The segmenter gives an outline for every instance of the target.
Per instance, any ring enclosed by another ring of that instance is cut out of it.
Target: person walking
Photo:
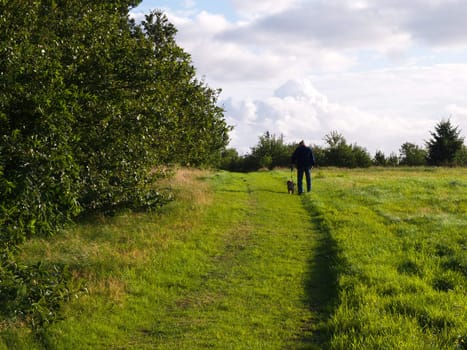
[[[315,160],[314,155],[311,148],[305,145],[305,142],[302,140],[294,151],[291,158],[292,164],[296,166],[297,170],[297,186],[299,196],[303,193],[303,176],[305,173],[307,192],[311,192],[311,169],[315,164]]]

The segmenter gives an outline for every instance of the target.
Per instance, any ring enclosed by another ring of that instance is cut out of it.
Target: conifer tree
[[[438,166],[449,165],[454,165],[454,161],[457,153],[462,149],[464,140],[460,135],[461,132],[458,127],[454,127],[449,120],[443,120],[435,126],[435,131],[431,132],[432,138],[426,142],[428,153],[428,164]]]

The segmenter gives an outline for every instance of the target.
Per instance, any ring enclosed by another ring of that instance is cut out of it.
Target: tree
[[[0,89],[0,169],[5,189],[0,199],[0,225],[16,229],[1,235],[19,241],[30,234],[48,234],[81,211],[92,210],[113,210],[121,206],[138,207],[156,204],[161,196],[150,187],[155,165],[173,162],[196,165],[217,163],[227,144],[229,130],[217,101],[219,91],[211,89],[196,79],[190,56],[174,42],[176,29],[160,11],[149,14],[142,25],[137,25],[128,18],[129,7],[138,1],[122,0],[99,2],[87,0],[73,0],[65,1],[13,0],[0,2],[0,54]]]
[[[317,166],[324,165],[322,164],[325,157],[325,151],[323,147],[319,145],[315,144],[314,143],[311,147],[315,158],[315,166]]]
[[[241,158],[239,155],[237,150],[233,148],[229,148],[224,151],[223,151],[221,155],[221,159],[219,163],[219,168],[225,170],[232,171],[236,171],[240,170],[240,166]]]
[[[140,2],[135,0],[94,1],[88,0],[0,0],[0,249],[4,252],[0,258],[0,281],[9,274],[14,283],[16,273],[31,276],[28,270],[18,272],[13,253],[18,244],[33,235],[51,235],[80,213],[93,210],[111,212],[120,207],[136,208],[153,207],[165,202],[150,180],[164,173],[156,171],[158,165],[174,162],[199,165],[216,163],[228,142],[228,128],[221,108],[217,106],[218,90],[212,90],[197,79],[190,57],[175,42],[176,29],[161,12],[150,13],[142,26],[129,19],[128,9]],[[48,314],[45,307],[41,313]]]
[[[333,131],[326,135],[324,139],[328,146],[324,151],[324,158],[321,165],[344,167],[354,168],[357,167],[367,167],[371,165],[371,157],[366,149],[356,144],[352,145],[347,144],[346,140],[343,135],[336,131]]]
[[[459,150],[456,154],[455,160],[454,160],[456,165],[461,166],[467,166],[467,146],[465,145],[463,145],[460,151]]]
[[[375,153],[375,155],[373,159],[373,164],[377,166],[386,166],[387,164],[387,160],[383,152],[379,150]]]
[[[460,137],[460,130],[452,125],[449,119],[447,120],[443,120],[435,126],[435,131],[431,132],[430,133],[432,137],[426,144],[428,152],[428,164],[439,166],[446,165],[454,165],[454,162],[457,152],[461,151],[463,146],[464,138]]]
[[[355,167],[366,168],[371,166],[372,162],[371,157],[367,150],[363,147],[360,146],[356,144],[352,144],[352,152],[353,162],[351,167]]]
[[[399,165],[399,158],[397,154],[393,152],[392,151],[387,160],[387,163],[390,167],[391,166],[395,167]]]
[[[139,1],[121,0],[98,2],[86,0],[50,1],[28,0],[0,1],[0,73],[0,167],[4,191],[0,199],[0,225],[16,229],[6,233],[7,228],[0,233],[17,241],[29,235],[50,233],[83,210],[113,210],[121,206],[142,207],[158,203],[160,196],[150,185],[156,165],[174,162],[197,165],[217,163],[227,144],[229,130],[217,101],[219,91],[211,89],[195,78],[196,72],[187,53],[175,43],[176,29],[161,12],[151,12],[141,26],[130,20],[127,11]]]
[[[291,153],[290,146],[285,145],[283,135],[280,135],[279,138],[267,131],[260,137],[257,145],[251,149],[251,156],[257,160],[259,167],[265,167],[271,169],[278,166],[286,166],[290,165],[290,161]]]
[[[322,165],[330,166],[351,167],[352,163],[352,150],[351,146],[347,144],[346,140],[343,135],[336,131],[332,131],[324,136],[324,141],[329,145],[324,151],[324,157]]]
[[[334,149],[340,147],[338,146],[346,145],[346,140],[342,134],[337,131],[332,131],[324,136],[324,141],[328,144],[329,148]]]
[[[410,166],[421,166],[426,165],[427,152],[423,149],[412,143],[406,142],[401,146],[400,151],[400,164]]]
[[[153,117],[153,126],[154,148],[158,150],[158,159],[163,162],[176,162],[185,165],[216,165],[220,160],[222,151],[226,148],[229,140],[228,133],[231,129],[226,123],[223,114],[223,109],[216,105],[220,90],[213,90],[206,86],[203,82],[196,79],[196,72],[191,61],[191,56],[176,44],[175,37],[177,30],[161,11],[154,11],[148,15],[143,23],[143,30],[151,43],[155,60],[153,64],[154,68],[150,76],[153,82],[149,86],[159,93],[152,95],[148,105],[151,109],[146,114]]]
[[[3,187],[0,196],[0,244],[4,247],[13,247],[33,234],[48,235],[65,222],[72,219],[81,209],[77,200],[79,193],[79,165],[73,155],[73,144],[78,139],[73,128],[76,121],[75,107],[76,91],[66,83],[66,68],[62,61],[62,45],[54,30],[55,22],[54,18],[45,14],[54,10],[39,1],[27,1],[14,0],[0,2],[0,54],[2,58],[0,64],[0,164]]]

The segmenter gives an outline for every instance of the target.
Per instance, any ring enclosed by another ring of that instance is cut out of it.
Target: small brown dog
[[[287,189],[289,194],[294,194],[295,185],[293,181],[292,180],[288,180],[287,183]]]

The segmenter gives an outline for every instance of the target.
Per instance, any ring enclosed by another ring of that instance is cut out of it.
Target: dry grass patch
[[[90,294],[100,294],[106,297],[110,301],[119,304],[125,299],[126,293],[126,285],[119,277],[110,276],[104,279],[97,279],[95,285],[89,287]]]
[[[207,182],[200,181],[200,179],[211,176],[213,174],[209,170],[205,170],[188,168],[177,168],[171,180],[163,180],[166,181],[170,181],[171,188],[175,191],[178,198],[186,200],[192,203],[192,205],[199,206],[204,206],[212,203],[212,195]]]

